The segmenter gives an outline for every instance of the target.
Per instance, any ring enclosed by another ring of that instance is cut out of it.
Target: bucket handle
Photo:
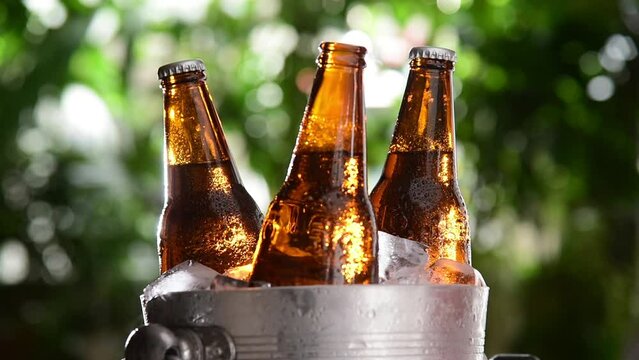
[[[148,324],[132,331],[127,339],[125,347],[125,360],[235,360],[236,354],[234,342],[231,336],[222,328],[215,326],[191,329],[183,328],[172,330],[160,324]]]

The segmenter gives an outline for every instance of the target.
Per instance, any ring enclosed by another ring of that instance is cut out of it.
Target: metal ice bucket
[[[151,300],[143,310],[146,326],[137,329],[130,335],[126,349],[126,359],[162,360],[167,359],[195,360],[302,359],[390,359],[439,360],[483,360],[488,288],[463,285],[357,285],[353,286],[316,286],[236,289],[224,291],[198,291],[173,293]]]

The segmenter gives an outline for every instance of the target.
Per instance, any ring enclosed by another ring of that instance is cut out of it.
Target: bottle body
[[[471,263],[469,224],[467,210],[457,182],[452,89],[453,61],[427,59],[418,57],[413,59],[406,90],[382,176],[371,194],[378,229],[390,235],[418,242],[427,252],[427,261],[429,265],[440,258],[446,258],[469,264]]]
[[[262,228],[255,258],[252,280],[269,281],[272,285],[364,284],[376,281],[376,231],[373,211],[367,195],[365,157],[365,136],[361,74],[363,66],[363,53],[361,48],[331,43],[323,43],[314,85],[300,130],[287,176],[283,185],[270,205]],[[330,46],[338,46],[334,53]]]
[[[224,160],[218,163],[210,163],[169,165],[167,174],[169,193],[161,216],[159,238],[161,269],[162,273],[185,260],[195,260],[221,273],[238,266],[249,264],[255,249],[261,224],[262,214],[252,198],[239,181],[226,181],[233,178],[233,167],[230,160]]]
[[[274,285],[307,285],[330,284],[370,283],[373,278],[372,253],[375,236],[372,210],[365,192],[361,191],[351,194],[333,184],[349,176],[347,169],[362,163],[362,154],[351,156],[347,154],[323,153],[300,153],[295,155],[295,160],[290,172],[305,174],[300,178],[294,177],[285,183],[269,207],[261,234],[261,239],[270,239],[269,244],[262,240],[262,255],[254,269],[253,279],[266,279]]]
[[[244,187],[236,170],[227,145],[218,115],[207,87],[203,70],[191,71],[169,76],[162,81],[164,96],[165,148],[165,200],[158,231],[158,245],[161,273],[186,260],[195,260],[221,273],[235,267],[250,264],[258,237],[262,215],[257,205]]]
[[[411,152],[389,153],[382,177],[371,194],[371,200],[375,212],[378,229],[389,234],[418,242],[423,245],[428,254],[428,265],[440,258],[446,258],[470,264],[470,237],[467,210],[459,188],[456,184],[447,186],[428,174],[433,172],[438,173],[442,163],[451,158],[450,152],[433,150],[429,152]]]

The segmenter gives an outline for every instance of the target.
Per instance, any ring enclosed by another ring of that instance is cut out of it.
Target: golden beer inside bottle
[[[232,181],[233,177],[232,165],[228,159],[215,164],[211,163],[170,165],[168,169],[168,177],[170,181],[168,185],[169,198],[163,214],[163,219],[160,236],[163,247],[160,252],[164,271],[188,259],[193,259],[222,273],[230,268],[246,264],[251,261],[258,235],[261,215],[254,205],[254,201],[242,186]]]
[[[362,185],[363,178],[359,168],[362,164],[362,158],[360,154],[352,156],[344,152],[311,152],[296,154],[290,174],[297,174],[285,183],[268,210],[261,236],[270,239],[266,255],[262,257],[256,275],[262,272],[269,273],[272,282],[276,285],[282,284],[280,279],[287,280],[292,284],[305,285],[332,283],[370,283],[369,265],[374,259],[370,250],[373,245],[373,226],[369,207],[365,206],[366,195]]]

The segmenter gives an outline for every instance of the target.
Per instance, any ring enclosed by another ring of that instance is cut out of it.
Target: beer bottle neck
[[[230,160],[228,146],[224,137],[222,126],[206,82],[204,72],[196,71],[176,75],[172,75],[162,80],[162,87],[164,98],[165,150],[168,165],[174,165],[214,163]]]
[[[317,60],[318,67],[312,89],[301,125],[289,172],[289,180],[298,181],[292,177],[306,181],[313,179],[319,187],[339,188],[352,195],[367,193],[365,154],[365,125],[362,78],[365,48],[335,43],[323,43],[320,47],[322,51]]]
[[[453,63],[449,61],[416,58],[412,62],[406,89],[400,109],[399,115],[390,149],[391,153],[426,151],[450,151],[454,153],[455,145],[453,96],[452,85]]]
[[[302,122],[296,146],[295,153],[318,152],[344,152],[350,155],[364,155],[365,147],[364,112],[362,78],[363,64],[363,55],[338,51],[324,51],[318,58],[318,67],[312,89]]]
[[[449,61],[417,58],[412,61],[406,89],[400,110],[389,152],[389,158],[397,159],[401,158],[405,161],[416,162],[411,166],[413,174],[435,179],[439,182],[446,184],[456,184],[456,168],[454,118],[452,83],[453,63]],[[392,176],[394,161],[387,162],[385,172],[388,176]]]

